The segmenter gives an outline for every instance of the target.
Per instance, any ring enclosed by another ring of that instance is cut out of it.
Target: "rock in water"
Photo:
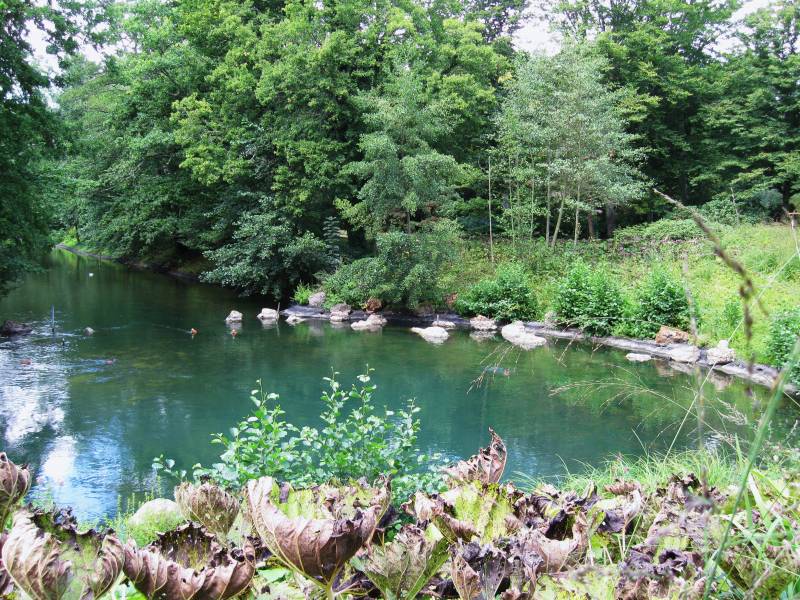
[[[351,329],[358,331],[364,331],[368,330],[375,331],[380,329],[387,324],[387,320],[379,314],[371,314],[367,319],[353,322],[351,325]]]
[[[727,364],[734,361],[736,357],[734,350],[730,348],[728,340],[720,340],[716,347],[708,348],[706,355],[706,359],[710,364],[721,365]]]
[[[321,308],[324,304],[326,299],[326,295],[324,291],[320,291],[313,294],[309,297],[308,302],[308,306],[316,308]]]
[[[482,342],[492,340],[495,338],[496,334],[495,330],[474,330],[470,332],[469,337],[473,340],[478,342]]]
[[[700,358],[700,349],[690,344],[681,344],[669,350],[669,355],[671,360],[682,363],[696,363]]]
[[[489,318],[482,315],[478,315],[470,320],[470,324],[472,329],[480,331],[489,331],[497,329],[497,324],[495,320]]]
[[[681,344],[689,342],[691,336],[687,332],[671,327],[665,326],[661,326],[655,338],[655,344],[664,345],[676,343]]]
[[[626,355],[626,359],[631,362],[647,362],[653,359],[650,354],[640,353],[629,353]]]
[[[287,324],[291,325],[295,325],[304,321],[304,319],[294,314],[291,314],[286,320]]]
[[[344,303],[340,303],[333,306],[330,311],[330,320],[333,322],[341,322],[349,320],[352,309],[349,305]]]
[[[279,318],[279,314],[277,310],[268,308],[262,308],[261,312],[257,316],[258,319],[262,321],[274,321]]]
[[[514,345],[526,350],[529,350],[546,344],[546,339],[536,335],[533,332],[526,330],[523,321],[516,321],[503,327],[501,331],[502,337]]]
[[[90,327],[86,327],[84,330],[84,334],[87,336],[92,336],[95,332],[95,330],[94,329]]]
[[[440,327],[430,326],[432,327],[422,328],[417,327],[411,328],[411,331],[419,335],[428,342],[436,344],[440,344],[446,341],[450,337],[446,329]]]
[[[32,332],[32,328],[28,325],[24,323],[20,323],[12,320],[6,320],[0,328],[0,335],[9,336],[29,334]]]
[[[128,525],[141,526],[147,523],[180,522],[184,520],[177,503],[171,500],[163,498],[158,498],[147,502],[141,505],[137,511],[128,520]]]
[[[243,316],[241,312],[234,310],[233,309],[225,319],[226,323],[234,323],[243,321]]]
[[[448,330],[456,328],[456,324],[454,322],[446,320],[442,320],[437,318],[432,324],[432,326],[439,327],[443,328]]]

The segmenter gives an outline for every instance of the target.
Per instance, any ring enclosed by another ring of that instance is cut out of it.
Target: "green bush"
[[[495,278],[485,279],[474,285],[458,298],[455,309],[464,314],[473,315],[480,314],[498,319],[511,321],[519,319],[526,320],[535,318],[538,312],[538,306],[536,298],[528,283],[527,275],[523,266],[515,261],[502,264],[498,269]]]
[[[350,304],[359,305],[371,297],[379,298],[384,304],[413,308],[426,301],[436,305],[440,304],[445,293],[440,284],[443,267],[455,259],[460,245],[460,233],[454,223],[443,220],[436,223],[424,226],[418,232],[411,234],[395,231],[380,234],[376,239],[377,251],[375,256],[357,260],[342,266],[325,280],[324,287],[327,294],[337,297]]]
[[[635,337],[648,338],[653,337],[658,331],[661,325],[666,325],[686,330],[690,321],[690,311],[686,294],[680,282],[672,277],[661,268],[655,268],[637,291],[631,317],[624,330],[627,334]]]
[[[311,296],[314,292],[314,290],[311,286],[301,283],[295,289],[293,296],[294,300],[299,304],[303,305],[307,305]]]
[[[795,345],[800,334],[800,308],[794,308],[777,314],[772,318],[767,342],[767,351],[768,359],[775,367],[784,368],[788,366]],[[800,385],[800,363],[796,361],[789,373],[789,378],[795,385]]]
[[[618,247],[630,250],[656,248],[665,242],[677,242],[698,239],[702,237],[702,232],[691,218],[684,219],[662,219],[646,224],[641,224],[627,227],[617,230],[614,235],[614,242]]]
[[[599,336],[610,335],[621,320],[625,312],[625,301],[615,276],[606,269],[601,267],[591,268],[582,261],[577,261],[558,286],[554,303],[558,321],[566,325],[578,327],[590,334]]]
[[[362,478],[372,481],[383,475],[392,476],[392,488],[395,498],[403,500],[416,490],[437,490],[442,480],[436,468],[440,457],[420,454],[417,448],[417,439],[421,424],[416,415],[420,410],[411,399],[404,410],[377,412],[373,397],[376,388],[367,370],[350,389],[343,388],[334,375],[326,379],[329,388],[322,395],[324,407],[320,417],[323,428],[299,427],[284,420],[285,413],[278,404],[279,396],[256,388],[250,395],[256,409],[227,434],[216,434],[211,442],[224,446],[219,462],[209,467],[194,465],[193,478],[209,477],[231,487],[242,487],[251,479],[269,476],[301,486],[319,484],[333,480],[344,481]],[[188,472],[173,470],[174,461],[158,456],[153,467],[180,478],[185,478]]]

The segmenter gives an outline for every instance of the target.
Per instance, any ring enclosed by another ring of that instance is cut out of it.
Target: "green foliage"
[[[225,447],[219,461],[208,469],[196,464],[193,469],[194,478],[209,476],[224,484],[240,487],[250,480],[267,476],[299,486],[365,478],[372,481],[385,474],[392,477],[392,489],[396,499],[404,500],[414,491],[420,489],[436,489],[440,484],[440,476],[432,469],[440,459],[437,455],[430,456],[420,453],[416,444],[421,424],[416,415],[420,410],[411,399],[400,411],[377,410],[373,396],[377,387],[371,380],[368,369],[349,389],[343,388],[334,375],[326,379],[329,388],[322,393],[323,410],[320,416],[322,427],[298,427],[284,420],[284,412],[277,403],[279,395],[254,389],[250,397],[256,408],[228,434],[216,434],[212,441]],[[154,468],[182,478],[188,473],[174,470],[174,461],[160,457],[154,461]]]
[[[614,240],[617,245],[627,250],[644,250],[657,249],[665,243],[702,239],[702,233],[693,220],[688,219],[661,219],[651,223],[632,226],[616,231],[614,235]]]
[[[769,336],[767,342],[767,352],[770,362],[778,368],[789,368],[794,349],[800,335],[800,307],[781,312],[773,316],[770,325]],[[789,371],[789,378],[795,385],[800,385],[800,361],[796,360]]]
[[[237,224],[232,240],[224,246],[207,253],[208,258],[214,262],[216,267],[203,275],[203,280],[240,288],[246,293],[258,293],[279,298],[290,291],[301,281],[310,279],[313,275],[330,266],[328,248],[323,241],[309,232],[301,233],[289,222],[276,213],[268,200],[263,200],[258,209],[245,214]]]
[[[442,289],[440,279],[443,267],[455,259],[460,248],[460,232],[452,222],[441,220],[423,226],[417,233],[411,234],[395,231],[379,234],[376,241],[376,255],[344,264],[324,281],[325,292],[331,296],[353,305],[360,305],[371,297],[379,298],[386,305],[394,305],[413,308],[424,302],[440,305],[447,290]]]
[[[685,330],[689,327],[690,311],[687,297],[683,286],[680,281],[674,278],[662,268],[656,267],[651,272],[648,277],[637,290],[632,313],[632,320],[623,326],[626,334],[641,338],[651,338],[657,333],[661,325],[676,327]]]
[[[301,283],[296,287],[293,295],[293,299],[299,304],[303,305],[307,305],[311,296],[314,292],[314,288],[308,285]]]
[[[577,261],[559,284],[554,302],[554,306],[559,322],[569,326],[578,327],[590,334],[599,336],[610,335],[624,316],[625,308],[624,298],[613,274],[604,267],[590,267],[582,261]]]
[[[508,262],[499,266],[495,278],[485,279],[472,286],[463,294],[459,295],[456,305],[457,310],[463,314],[474,315],[479,314],[506,321],[535,319],[538,312],[538,304],[534,293],[529,284],[529,278],[523,266],[516,262]]]

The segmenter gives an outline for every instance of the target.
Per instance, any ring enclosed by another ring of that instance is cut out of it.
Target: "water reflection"
[[[404,328],[388,328],[376,334],[353,332],[348,325],[307,321],[291,327],[282,322],[261,324],[255,317],[264,305],[263,299],[243,299],[230,292],[57,253],[51,270],[34,276],[0,302],[0,316],[34,323],[34,335],[0,343],[0,442],[16,462],[30,461],[38,476],[36,493],[52,496],[59,504],[73,504],[81,516],[95,517],[115,510],[119,499],[153,485],[152,458],[163,453],[183,467],[214,461],[220,448],[209,443],[211,433],[229,430],[252,406],[248,397],[256,379],[262,379],[265,390],[279,392],[287,418],[298,425],[319,425],[320,391],[333,368],[346,385],[368,365],[376,370],[377,404],[397,409],[413,396],[422,410],[421,448],[454,458],[468,455],[486,441],[489,425],[504,437],[510,450],[508,471],[547,476],[603,461],[614,453],[632,454],[688,446],[723,444],[732,434],[746,432],[757,415],[741,384],[711,377],[705,389],[706,420],[700,432],[689,415],[695,400],[692,378],[668,368],[661,377],[662,363],[629,365],[620,352],[560,343],[525,353],[490,334],[477,344],[474,333],[455,332],[443,346],[429,345]],[[234,338],[224,320],[232,308],[241,311],[245,317]],[[783,409],[779,421],[791,426],[796,416],[790,406]],[[56,333],[50,335],[50,305],[56,305]],[[81,333],[87,325],[96,331],[90,337]]]

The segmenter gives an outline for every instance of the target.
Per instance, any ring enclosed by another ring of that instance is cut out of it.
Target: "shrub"
[[[505,263],[499,267],[495,278],[483,280],[471,287],[466,293],[461,295],[457,301],[456,308],[459,312],[473,315],[480,314],[498,319],[511,321],[519,319],[526,320],[535,318],[538,311],[538,306],[535,295],[529,285],[524,267],[516,262]]]
[[[370,297],[379,298],[384,304],[414,308],[422,302],[440,303],[445,292],[440,285],[441,274],[445,265],[456,257],[460,244],[460,233],[454,223],[445,220],[424,226],[418,232],[411,234],[395,231],[379,234],[376,243],[376,256],[360,259],[342,266],[324,281],[326,293],[340,298],[350,304],[360,305]]]
[[[301,283],[295,289],[293,297],[295,301],[299,304],[303,305],[307,305],[311,296],[314,292],[314,290],[311,286]]]
[[[658,246],[666,242],[678,242],[702,238],[702,233],[693,220],[686,217],[686,219],[662,219],[646,224],[641,224],[627,227],[617,230],[614,235],[615,244],[619,247],[628,250],[658,249]]]
[[[775,367],[784,368],[788,366],[795,345],[800,334],[800,308],[794,308],[777,314],[772,318],[767,343],[767,351],[768,359]],[[795,385],[800,385],[800,364],[796,361],[789,373],[789,378]]]
[[[405,409],[397,411],[385,409],[382,414],[377,411],[373,397],[376,388],[367,370],[350,389],[343,388],[334,375],[326,380],[329,386],[322,396],[324,408],[320,416],[323,428],[306,427],[300,428],[286,421],[276,393],[265,394],[261,389],[252,390],[251,398],[256,409],[227,434],[216,434],[211,441],[225,447],[219,462],[207,468],[196,464],[193,469],[194,478],[210,477],[216,481],[234,487],[242,487],[250,480],[268,476],[300,486],[319,484],[332,480],[343,481],[365,478],[371,482],[382,475],[392,476],[392,490],[398,499],[406,499],[415,489],[432,490],[438,488],[441,478],[433,468],[439,457],[420,454],[416,445],[421,422],[415,415],[421,410],[410,399]],[[181,478],[188,472],[173,470],[174,461],[160,457],[154,461],[154,468]]]
[[[577,261],[558,286],[554,306],[559,322],[571,326],[576,326],[593,335],[610,335],[615,327],[622,319],[625,311],[624,298],[613,274],[604,268],[591,268],[581,261]]]
[[[627,325],[625,332],[636,337],[649,338],[654,336],[658,331],[661,325],[665,325],[685,329],[689,326],[690,318],[689,304],[684,290],[680,282],[672,277],[660,267],[652,270],[649,276],[637,291],[635,302],[632,313],[632,320]]]

